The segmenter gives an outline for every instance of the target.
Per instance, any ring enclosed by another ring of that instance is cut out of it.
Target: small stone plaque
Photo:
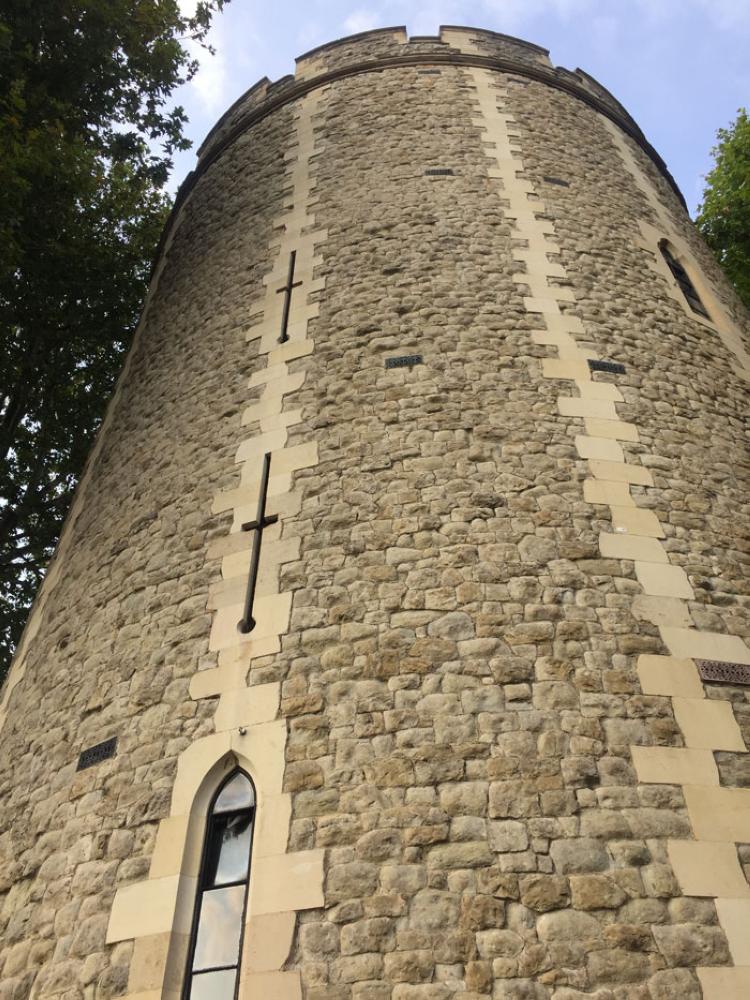
[[[701,677],[704,681],[742,685],[750,685],[750,665],[739,663],[721,661],[696,659],[695,662]]]
[[[429,168],[424,171],[426,176],[451,176],[455,174],[452,168]]]
[[[569,182],[557,177],[549,176],[543,176],[543,180],[548,183],[560,186],[566,187],[570,186]]]
[[[588,362],[589,367],[592,372],[603,372],[613,374],[624,374],[626,370],[623,364],[615,362],[589,359]]]
[[[113,737],[85,750],[80,754],[77,767],[78,771],[91,767],[115,755],[117,744],[117,737]]]
[[[385,368],[389,369],[405,367],[411,367],[415,365],[424,363],[422,355],[409,355],[407,356],[399,356],[385,359]]]
[[[441,71],[440,69],[425,69],[423,70],[419,70],[418,73],[420,75],[440,75]]]

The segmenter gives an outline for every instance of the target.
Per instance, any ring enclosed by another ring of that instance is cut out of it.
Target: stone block
[[[695,595],[685,572],[681,567],[658,563],[651,561],[635,561],[635,567],[636,575],[646,594],[657,596],[671,597],[687,600],[693,600]]]
[[[731,702],[702,698],[675,697],[672,702],[676,720],[682,731],[687,747],[729,751],[746,752],[747,749],[734,713]]]
[[[240,986],[241,993],[250,997],[267,997],[276,1000],[302,1000],[302,989],[299,971],[285,972],[280,971],[255,973],[243,969],[241,973]]]
[[[684,790],[685,799],[692,826],[698,839],[706,841],[732,841],[740,843],[750,843],[750,789],[699,786],[695,783],[690,783]]]
[[[488,826],[488,838],[491,849],[497,852],[513,852],[526,850],[528,846],[528,835],[525,823],[512,820],[506,821],[491,821]]]
[[[734,968],[709,967],[703,968],[698,967],[696,972],[702,988],[703,1000],[746,1000],[750,995],[750,968],[746,967]]]
[[[740,637],[685,628],[664,627],[659,629],[663,640],[672,655],[679,658],[689,658],[737,662],[750,665],[750,649]]]
[[[721,927],[726,937],[732,962],[737,966],[750,967],[750,899],[724,899],[718,898],[716,902],[716,908]]]
[[[242,969],[249,975],[276,971],[282,969],[290,953],[296,921],[296,912],[292,911],[259,914],[251,914],[246,926],[243,944]]]
[[[570,894],[568,881],[565,877],[545,874],[534,874],[521,877],[519,884],[521,900],[525,906],[538,912],[546,912],[564,907],[570,901]]]
[[[562,416],[591,417],[610,420],[616,420],[617,416],[613,401],[608,400],[562,396],[558,398],[558,410]]]
[[[631,607],[634,616],[637,620],[646,621],[658,626],[679,627],[688,627],[693,624],[686,603],[678,598],[664,597],[656,597],[640,594],[633,599]]]
[[[609,868],[610,860],[605,846],[599,839],[582,837],[577,838],[573,837],[566,840],[555,840],[550,847],[550,853],[556,869],[560,874],[581,873],[601,871]]]
[[[639,746],[631,746],[633,761],[639,781],[645,783],[684,785],[688,784],[719,785],[718,771],[712,754],[709,750],[671,747]]]
[[[617,420],[602,419],[586,416],[585,423],[586,432],[593,437],[635,442],[639,440],[637,428],[634,424]]]
[[[655,538],[664,538],[665,534],[657,516],[653,511],[629,506],[614,506],[611,508],[613,529],[615,532]]]
[[[584,480],[584,498],[587,503],[615,506],[622,506],[635,505],[630,492],[630,488],[627,482],[610,481],[595,479]]]
[[[542,942],[575,941],[585,946],[586,941],[600,939],[602,931],[602,924],[597,918],[589,914],[573,910],[561,910],[544,914],[537,919],[536,926],[538,937]]]
[[[653,477],[648,469],[642,466],[625,463],[622,458],[616,461],[594,458],[589,458],[589,467],[592,474],[595,478],[613,482],[625,482],[642,486],[654,486]]]
[[[636,561],[665,564],[669,561],[667,554],[661,542],[657,538],[626,534],[603,533],[599,534],[599,546],[602,555],[606,558],[626,559]]]
[[[707,927],[694,923],[654,925],[652,929],[657,945],[669,966],[676,967],[692,967],[703,964],[718,965],[727,963],[730,958],[725,935],[719,927]]]
[[[249,912],[252,916],[321,907],[324,903],[323,886],[323,850],[308,850],[266,857],[261,865],[256,865],[250,885]]]
[[[646,654],[638,657],[637,670],[643,692],[648,695],[658,695],[696,699],[704,698],[703,684],[692,660]]]
[[[576,386],[582,398],[593,400],[599,400],[615,402],[623,402],[624,400],[621,392],[617,386],[611,383],[601,382],[595,382],[589,379],[584,381],[577,381]]]
[[[583,435],[576,435],[575,440],[576,449],[580,457],[592,460],[597,460],[610,463],[624,463],[624,455],[621,447],[617,441],[613,439]]]
[[[669,840],[668,845],[668,856],[678,882],[683,893],[689,896],[700,896],[750,899],[750,888],[738,860],[735,843],[713,843],[677,840]]]
[[[582,910],[616,909],[628,899],[627,895],[611,876],[603,874],[599,875],[573,875],[569,878],[572,897],[572,904],[575,909]]]

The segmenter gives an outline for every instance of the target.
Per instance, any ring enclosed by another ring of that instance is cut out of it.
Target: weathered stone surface
[[[209,641],[213,608],[231,595],[221,565],[250,544],[228,509],[212,514],[214,497],[240,487],[239,445],[284,430],[288,448],[315,446],[318,462],[278,476],[289,489],[273,538],[298,554],[268,579],[261,561],[261,588],[289,595],[289,622],[276,650],[231,661],[241,684],[277,684],[288,737],[282,771],[293,819],[277,850],[325,850],[324,904],[299,914],[286,968],[301,972],[304,1000],[698,1000],[694,967],[730,961],[712,900],[683,899],[664,841],[693,837],[680,787],[639,784],[630,747],[682,747],[668,694],[641,693],[638,657],[665,657],[660,631],[635,604],[642,591],[630,557],[599,551],[599,536],[636,543],[601,497],[631,495],[637,512],[657,516],[665,537],[638,550],[685,570],[696,598],[684,606],[699,635],[750,636],[746,587],[747,401],[734,356],[715,329],[690,316],[643,244],[642,221],[661,225],[596,107],[536,77],[547,72],[603,102],[616,118],[624,113],[596,82],[547,67],[540,51],[501,36],[471,32],[470,51],[519,63],[518,75],[493,70],[489,104],[480,101],[475,66],[446,66],[427,76],[415,64],[336,77],[321,94],[310,159],[294,128],[299,99],[261,115],[206,168],[185,203],[82,500],[73,511],[60,572],[34,628],[0,739],[1,997],[85,1000],[127,995],[132,942],[107,947],[102,940],[116,888],[146,879],[183,752],[216,732],[216,693],[190,697],[190,682],[220,663]],[[304,380],[280,402],[274,426],[240,424],[270,358],[245,336],[256,322],[279,241],[306,207],[325,236],[315,248],[316,292],[308,297],[309,270],[293,295],[291,350],[299,341],[299,310],[309,308],[312,352],[289,361],[290,378]],[[746,331],[748,324],[669,185],[642,149],[622,133],[644,182],[668,213],[711,300]],[[305,63],[310,76],[374,58],[455,52],[457,39],[409,41],[386,30],[322,50]],[[289,80],[248,93],[210,137],[209,151],[251,110],[288,93]],[[585,363],[554,356],[575,346],[625,363],[625,376],[588,375]],[[118,756],[88,771],[74,772],[79,750],[117,733]],[[719,752],[716,763],[723,786],[748,786],[748,754]],[[750,717],[743,690],[711,686],[708,697],[731,701],[747,741]],[[309,204],[289,192],[289,170],[302,161],[310,171]],[[423,365],[385,370],[384,357],[421,352]],[[499,179],[496,155],[511,140],[514,178]],[[580,438],[609,453],[609,458],[583,459]],[[617,426],[606,425],[602,403],[616,407]],[[425,177],[425,168],[445,164],[451,176]]]
[[[502,852],[513,852],[525,850],[528,845],[528,834],[525,824],[515,821],[508,821],[504,822],[490,822],[488,829],[489,845],[493,851]]]
[[[573,906],[578,909],[589,910],[604,908],[613,909],[618,907],[627,899],[627,895],[617,883],[611,877],[604,875],[576,875],[570,877],[570,884]]]
[[[587,968],[590,981],[594,986],[616,983],[636,983],[643,982],[648,976],[651,970],[651,965],[648,956],[623,949],[605,949],[589,953],[587,960]]]
[[[676,967],[726,964],[730,962],[726,938],[722,930],[717,927],[707,927],[696,924],[685,923],[673,925],[655,926],[653,932],[658,948],[670,966]]]
[[[557,840],[551,845],[550,852],[557,871],[562,874],[602,871],[609,867],[610,861],[605,845],[599,839],[589,838],[573,838],[569,840]]]
[[[562,907],[570,900],[570,893],[567,879],[558,876],[548,875],[531,875],[520,878],[520,892],[522,902],[531,909],[540,912],[544,912]]]
[[[568,940],[579,941],[600,937],[602,928],[598,920],[591,915],[577,912],[573,910],[562,910],[544,914],[536,922],[537,932],[541,940],[546,941]]]
[[[700,985],[695,975],[686,969],[668,969],[656,973],[647,983],[653,1000],[701,1000],[702,992]]]

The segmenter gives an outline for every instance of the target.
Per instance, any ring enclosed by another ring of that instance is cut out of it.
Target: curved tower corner
[[[433,39],[390,28],[336,41],[298,59],[295,76],[258,83],[227,112],[208,136],[167,228],[139,330],[4,690],[0,716],[0,998],[198,1000],[199,995],[257,1000],[739,1000],[750,995],[750,845],[748,524],[747,396],[750,322],[697,233],[664,164],[618,101],[586,73],[554,68],[541,47],[487,31],[446,26]]]

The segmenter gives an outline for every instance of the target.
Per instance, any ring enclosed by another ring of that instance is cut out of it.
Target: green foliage
[[[715,165],[706,178],[707,184],[697,219],[698,226],[715,253],[742,300],[750,309],[750,122],[746,109],[740,109],[736,121],[727,129],[719,129],[717,133],[718,145],[712,150]]]
[[[200,0],[193,17],[183,17],[175,0],[5,0],[0,7],[0,348],[0,678],[16,642],[55,543],[76,482],[137,321],[153,254],[170,205],[163,191],[173,152],[190,146],[183,134],[184,110],[167,106],[172,91],[193,76],[198,66],[185,45],[191,40],[203,45],[213,14],[223,8],[224,0]]]

